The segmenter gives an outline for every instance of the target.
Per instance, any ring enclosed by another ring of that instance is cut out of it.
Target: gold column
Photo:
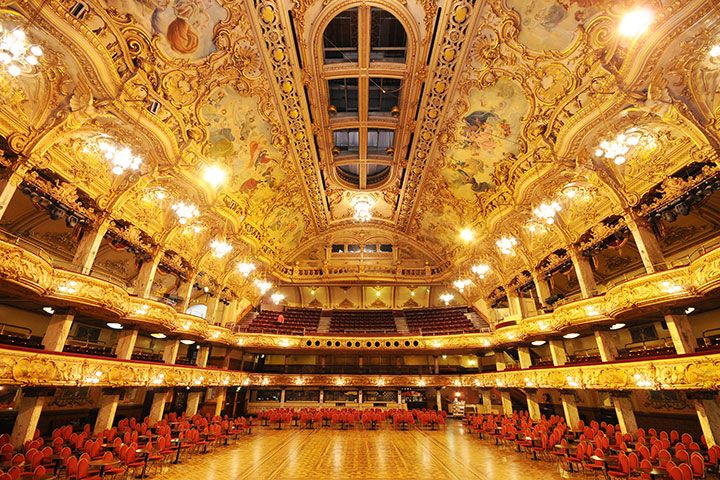
[[[637,424],[631,399],[631,392],[619,392],[611,394],[611,399],[614,406],[620,427],[622,432],[634,434],[637,430]]]
[[[572,391],[567,391],[561,390],[561,398],[566,424],[572,429],[576,429],[580,420],[575,393]]]
[[[50,389],[29,387],[24,387],[21,391],[21,398],[17,409],[18,411],[11,435],[10,442],[14,447],[19,448],[23,446],[25,442],[33,439],[44,404],[45,398],[54,395],[54,389]]]
[[[682,313],[671,313],[663,315],[674,346],[676,350],[677,354],[684,354],[696,352],[697,341],[693,333],[690,323],[686,314]]]
[[[595,295],[597,290],[597,287],[592,268],[589,259],[583,255],[581,252],[574,248],[570,248],[569,252],[574,268],[581,290],[583,298],[589,298]]]
[[[62,352],[67,340],[74,318],[74,314],[69,312],[65,313],[56,312],[51,317],[42,342],[46,351]]]
[[[154,279],[160,262],[163,257],[163,252],[158,250],[150,261],[145,261],[140,268],[136,282],[135,294],[139,297],[145,298],[149,298],[151,292]]]
[[[151,424],[161,421],[163,417],[165,405],[168,399],[168,394],[172,391],[166,388],[161,388],[163,389],[148,390],[146,394],[149,395],[153,395],[150,413],[149,414],[149,419]]]
[[[111,388],[102,388],[102,394],[99,403],[99,409],[94,428],[93,433],[97,435],[101,434],[104,430],[112,428],[120,397],[121,389]]]
[[[633,210],[629,210],[624,217],[639,251],[645,269],[649,273],[666,270],[667,266],[661,247],[649,221],[645,218],[638,216]]]
[[[175,339],[176,340],[167,339],[165,345],[163,352],[163,362],[167,364],[175,364],[176,362],[180,344],[179,340]]]
[[[89,274],[91,270],[102,240],[107,232],[110,223],[110,219],[105,219],[95,226],[85,231],[77,247],[72,264],[82,274]]]
[[[702,430],[704,436],[709,447],[720,443],[720,406],[718,403],[717,392],[707,391],[702,392],[688,392],[687,396],[692,402],[697,414]]]
[[[115,350],[117,358],[123,360],[130,360],[133,353],[138,334],[138,330],[133,329],[133,330],[127,329],[129,330],[121,330]]]
[[[197,414],[199,407],[200,401],[202,394],[202,389],[191,389],[187,396],[187,403],[185,412],[187,416],[192,416]]]
[[[207,367],[211,346],[207,345],[202,345],[198,350],[196,364],[199,367],[203,368]]]
[[[618,354],[616,342],[617,339],[613,332],[607,331],[595,331],[594,335],[598,348],[601,359],[604,362],[609,362],[613,361],[617,358]]]

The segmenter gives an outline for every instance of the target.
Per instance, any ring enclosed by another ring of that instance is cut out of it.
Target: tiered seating
[[[109,357],[113,358],[116,357],[111,347],[106,346],[103,344],[79,341],[68,340],[63,349],[64,352],[75,353],[86,355]]]
[[[379,333],[395,333],[397,332],[392,310],[333,310],[330,325],[330,332],[356,332]]]
[[[424,335],[433,335],[472,332],[480,331],[473,324],[471,320],[465,315],[468,311],[466,307],[441,308],[419,309],[405,310],[404,312],[408,327],[411,332],[419,332]]]
[[[261,311],[246,328],[246,332],[292,334],[302,334],[306,332],[316,332],[319,323],[322,310],[316,309],[287,308],[284,312],[266,311]],[[284,320],[281,324],[278,320],[279,315],[283,316]]]

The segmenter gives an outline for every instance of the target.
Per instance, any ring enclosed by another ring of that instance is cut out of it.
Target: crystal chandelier
[[[277,292],[271,295],[271,300],[277,305],[285,299],[285,295],[281,293]]]
[[[257,279],[254,282],[255,286],[259,289],[261,295],[264,295],[268,290],[272,288],[273,284],[265,280]]]
[[[543,202],[537,207],[533,210],[534,215],[548,224],[554,224],[556,214],[561,211],[561,207],[559,203],[555,201],[551,202]]]
[[[471,267],[471,271],[477,275],[482,279],[484,278],[487,273],[489,273],[490,269],[489,265],[485,264],[477,264]]]
[[[99,140],[97,146],[104,157],[112,166],[112,173],[116,175],[121,175],[127,170],[137,171],[140,167],[142,163],[142,158],[134,154],[131,149],[125,146],[119,146],[107,140]]]
[[[228,254],[233,248],[229,243],[224,240],[215,239],[211,242],[210,246],[213,251],[215,257],[221,258]]]
[[[361,195],[357,195],[351,199],[351,205],[354,210],[354,220],[360,222],[369,222],[372,218],[372,209],[375,203],[372,197],[363,194]]]
[[[631,149],[639,144],[643,136],[642,132],[633,128],[617,135],[615,139],[611,140],[602,140],[595,152],[595,157],[611,160],[617,165],[623,165],[627,160],[626,156]]]
[[[454,299],[454,295],[450,293],[445,293],[441,295],[440,296],[440,300],[444,302],[446,304],[444,305],[449,305],[450,302]]]
[[[39,64],[39,58],[44,54],[40,46],[27,44],[27,38],[25,33],[21,28],[9,29],[0,25],[0,64],[4,65],[8,73],[12,76],[18,76],[23,73],[27,74],[32,73],[34,67]]]
[[[500,251],[502,253],[506,255],[510,255],[514,254],[514,248],[517,244],[517,239],[512,236],[504,236],[496,241],[496,245]]]
[[[199,215],[199,210],[195,205],[191,203],[181,202],[177,202],[171,207],[178,217],[180,225],[185,225],[188,221],[198,215]]]
[[[467,279],[459,279],[455,281],[454,280],[453,284],[456,289],[461,292],[463,292],[464,288],[468,286],[472,283],[471,280]]]
[[[238,270],[244,277],[248,277],[255,269],[256,267],[253,263],[247,262],[240,262],[237,266]]]

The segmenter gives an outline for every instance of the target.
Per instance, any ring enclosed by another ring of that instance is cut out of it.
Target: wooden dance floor
[[[252,435],[243,437],[234,445],[217,449],[206,454],[198,454],[178,465],[173,465],[154,477],[170,480],[185,480],[189,478],[200,480],[280,479],[289,480],[314,479],[350,480],[363,479],[375,480],[386,479],[432,480],[451,479],[541,480],[560,479],[556,462],[531,461],[528,454],[521,454],[512,449],[496,447],[491,440],[480,440],[475,436],[463,434],[461,423],[450,421],[446,430],[436,431],[415,430],[397,431],[386,428],[376,431],[353,430],[340,431],[327,428],[316,430],[285,429],[280,431],[265,427],[256,427]]]

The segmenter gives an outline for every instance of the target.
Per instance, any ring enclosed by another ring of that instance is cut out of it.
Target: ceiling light
[[[191,203],[181,202],[177,202],[171,207],[178,217],[180,225],[185,225],[189,220],[195,217],[200,213],[198,209],[195,205]]]
[[[441,295],[440,296],[440,300],[444,302],[446,304],[444,305],[449,305],[450,302],[454,299],[454,295],[450,293],[445,293]]]
[[[237,266],[238,270],[244,277],[248,277],[256,268],[256,267],[253,263],[247,262],[240,262]]]
[[[694,312],[697,309],[694,307],[689,307],[685,309],[684,313],[687,315],[688,315]]]
[[[720,57],[720,44],[716,45],[713,45],[711,48],[709,52],[709,56],[713,58],[715,58]]]
[[[463,291],[465,287],[469,286],[472,282],[468,279],[461,279],[454,281],[453,284],[456,289],[461,292]]]
[[[468,242],[472,241],[474,237],[474,233],[472,229],[468,228],[465,228],[460,231],[460,237],[464,242]]]
[[[372,209],[375,203],[374,199],[370,196],[365,194],[361,194],[353,197],[350,202],[353,209],[354,209],[354,213],[353,217],[355,221],[362,222],[369,222],[372,218]]]
[[[277,292],[271,295],[271,300],[277,305],[285,299],[285,295],[281,293]]]
[[[596,157],[611,160],[617,165],[623,165],[627,160],[627,155],[631,149],[639,144],[645,138],[642,132],[636,129],[629,129],[623,133],[618,134],[615,139],[609,140],[601,140],[595,152]],[[648,141],[649,145],[653,145],[654,141]]]
[[[210,247],[213,251],[214,256],[217,258],[221,258],[228,254],[234,248],[229,243],[224,240],[215,239],[211,242]]]
[[[563,334],[563,338],[568,339],[573,339],[578,337],[581,335],[578,333],[568,333],[564,335]]]
[[[624,323],[615,323],[608,328],[611,330],[618,330],[623,328],[627,325]]]
[[[486,264],[477,264],[471,267],[471,271],[477,275],[482,279],[484,278],[486,274],[490,272],[490,266]]]
[[[35,66],[39,65],[39,58],[44,54],[40,46],[28,44],[25,32],[19,28],[10,30],[0,24],[0,64],[4,65],[8,73],[12,76],[18,76],[23,73],[29,74],[33,72]]]
[[[618,29],[621,35],[631,37],[637,37],[645,32],[653,21],[653,12],[648,9],[641,8],[632,11],[625,14],[620,22]]]
[[[96,145],[107,161],[111,162],[112,168],[112,173],[116,175],[121,175],[127,170],[138,171],[142,163],[142,158],[134,154],[130,148],[126,146],[120,146],[113,143],[107,139],[100,139]]]
[[[517,244],[517,239],[513,236],[504,236],[496,241],[496,245],[500,251],[502,253],[506,255],[514,255],[514,248]]]
[[[119,323],[115,322],[110,322],[106,323],[107,326],[108,327],[115,330],[119,330],[123,329],[123,325]]]
[[[151,333],[150,336],[157,339],[164,339],[166,338],[166,334],[157,332],[159,333]]]
[[[226,174],[225,170],[221,167],[217,165],[212,165],[204,168],[203,175],[203,179],[214,188],[218,187],[224,183],[226,178]]]
[[[50,306],[46,306],[42,308],[43,311],[51,315],[53,315],[55,312],[54,308]]]
[[[534,215],[544,221],[548,224],[554,224],[556,214],[561,211],[561,207],[559,203],[555,201],[551,202],[543,202],[537,207],[533,210]]]
[[[261,295],[264,295],[268,290],[272,288],[273,284],[265,280],[257,279],[254,282],[255,286],[259,289]]]
[[[536,346],[541,346],[545,344],[547,342],[544,340],[536,340],[531,342],[531,345]]]
[[[179,341],[183,344],[187,345],[191,345],[195,344],[195,341],[190,339],[182,339]]]

